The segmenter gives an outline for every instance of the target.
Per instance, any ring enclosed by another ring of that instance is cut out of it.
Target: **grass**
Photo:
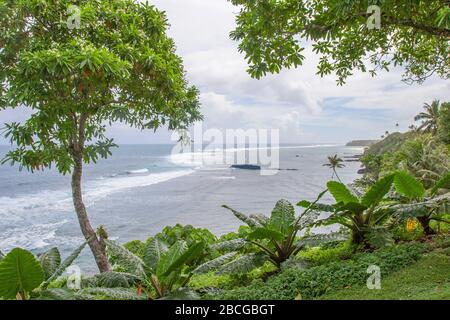
[[[394,300],[450,300],[450,251],[448,248],[434,251],[425,255],[417,262],[412,265],[385,277],[382,281],[380,290],[370,290],[365,286],[352,287],[323,295],[318,299],[325,300],[383,300],[387,299]]]

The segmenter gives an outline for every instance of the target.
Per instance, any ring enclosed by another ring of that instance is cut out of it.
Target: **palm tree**
[[[414,119],[416,121],[422,121],[421,125],[418,127],[418,131],[424,131],[422,132],[432,133],[434,136],[437,132],[437,125],[439,116],[440,102],[439,100],[434,100],[431,104],[425,103],[424,106],[425,111],[418,114]]]
[[[345,167],[346,166],[342,163],[345,162],[340,158],[339,158],[337,154],[336,154],[332,156],[328,156],[328,163],[322,165],[330,168],[333,170],[333,174],[331,178],[332,179],[334,179],[334,175],[340,182],[341,180],[338,175],[336,169]]]

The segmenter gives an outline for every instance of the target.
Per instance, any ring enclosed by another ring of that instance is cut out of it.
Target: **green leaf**
[[[144,267],[145,265],[141,258],[131,252],[116,242],[114,241],[105,239],[105,242],[110,255],[114,255],[117,261],[117,264],[124,268],[126,272],[135,275],[135,276],[145,278],[145,272]]]
[[[267,230],[275,231],[280,234],[284,239],[283,235],[287,235],[293,228],[295,220],[295,210],[292,204],[287,201],[282,199],[277,202],[274,209],[272,211],[270,219],[267,225],[268,226]]]
[[[359,199],[342,183],[334,181],[329,181],[327,184],[328,189],[335,199],[337,203],[341,202],[345,204],[352,203],[359,203]]]
[[[143,260],[147,266],[151,268],[154,272],[156,270],[157,264],[158,264],[160,260],[162,255],[167,252],[168,248],[168,247],[167,243],[158,237],[155,237],[146,243],[144,249]]]
[[[335,210],[334,206],[329,204],[317,203],[315,203],[315,204],[309,201],[305,200],[304,200],[297,203],[297,206],[305,208],[309,208],[312,210],[314,210],[322,212],[334,212]]]
[[[247,273],[256,268],[262,266],[266,262],[268,258],[265,254],[255,253],[251,253],[249,254],[243,255],[234,260],[223,265],[218,269],[217,274],[221,275],[226,274],[242,274]]]
[[[136,289],[122,288],[87,288],[79,291],[77,295],[84,299],[91,299],[100,298],[104,300],[120,300],[145,300],[148,298],[145,296],[139,296]]]
[[[405,172],[400,171],[395,173],[394,184],[397,192],[411,199],[420,199],[424,197],[425,193],[425,189],[423,185],[411,175]]]
[[[234,239],[232,240],[215,243],[209,246],[212,250],[216,250],[223,251],[221,250],[228,251],[233,251],[237,250],[241,248],[247,244],[246,240],[242,238],[237,238],[239,239]]]
[[[280,241],[284,240],[286,236],[283,234],[277,231],[266,228],[260,227],[262,228],[257,228],[252,232],[248,235],[248,239],[251,240],[264,240],[264,239]]]
[[[248,226],[252,228],[257,226],[259,223],[253,219],[246,215],[231,208],[226,205],[222,205],[222,207],[231,211],[234,215],[237,218],[248,225]]]
[[[379,203],[390,190],[394,181],[395,174],[391,174],[384,177],[376,182],[364,195],[361,200],[361,204],[367,207],[370,207]]]
[[[50,282],[56,279],[61,275],[62,275],[65,270],[72,264],[82,251],[88,243],[86,242],[85,241],[82,245],[72,252],[70,256],[65,259],[58,267],[55,271],[46,281],[41,284],[41,288],[46,288]]]
[[[188,264],[199,257],[204,253],[205,247],[205,243],[201,241],[196,243],[192,245],[180,256],[170,265],[163,275],[163,276],[167,276],[168,275],[172,272]]]
[[[50,288],[52,289],[47,289],[39,291],[38,296],[33,299],[38,300],[50,300],[55,301],[55,300],[59,301],[66,300],[76,300],[76,296],[73,291],[63,288]]]
[[[15,299],[18,293],[24,294],[29,293],[34,289],[38,287],[44,279],[44,272],[39,262],[31,252],[19,248],[15,248],[0,261],[0,297],[7,299]]]
[[[430,193],[432,196],[436,194],[440,189],[450,189],[450,173],[448,173],[441,178],[432,189],[430,192]]]
[[[143,281],[143,279],[132,274],[112,271],[107,271],[109,272],[104,272],[96,275],[90,278],[83,279],[82,284],[83,287],[101,287],[110,288],[125,287],[129,287],[133,285],[138,281]]]
[[[207,273],[218,268],[236,256],[237,252],[231,252],[209,261],[204,263],[193,270],[193,274],[202,274]]]
[[[164,276],[173,264],[187,251],[187,245],[185,241],[178,241],[169,248],[167,252],[162,255],[160,260],[156,268],[156,274],[159,278],[160,277]]]
[[[44,253],[39,256],[39,259],[42,267],[44,271],[45,277],[46,280],[52,276],[60,265],[61,263],[61,258],[59,250],[56,248],[51,248],[51,249]]]

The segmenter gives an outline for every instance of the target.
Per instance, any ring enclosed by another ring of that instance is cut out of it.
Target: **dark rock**
[[[236,169],[253,170],[261,170],[261,166],[257,165],[241,164],[243,165],[233,165],[230,167]]]

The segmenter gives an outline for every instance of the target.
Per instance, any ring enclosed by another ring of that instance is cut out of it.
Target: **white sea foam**
[[[59,227],[67,222],[67,220],[63,220],[63,221],[55,223],[39,224],[28,225],[14,228],[10,228],[1,233],[0,240],[0,248],[5,251],[9,251],[11,249],[15,247],[20,247],[30,249],[36,249],[44,247],[49,245],[51,240],[55,238],[56,231]]]
[[[142,169],[140,169],[127,171],[127,174],[142,174],[147,173],[150,171],[146,168]]]

